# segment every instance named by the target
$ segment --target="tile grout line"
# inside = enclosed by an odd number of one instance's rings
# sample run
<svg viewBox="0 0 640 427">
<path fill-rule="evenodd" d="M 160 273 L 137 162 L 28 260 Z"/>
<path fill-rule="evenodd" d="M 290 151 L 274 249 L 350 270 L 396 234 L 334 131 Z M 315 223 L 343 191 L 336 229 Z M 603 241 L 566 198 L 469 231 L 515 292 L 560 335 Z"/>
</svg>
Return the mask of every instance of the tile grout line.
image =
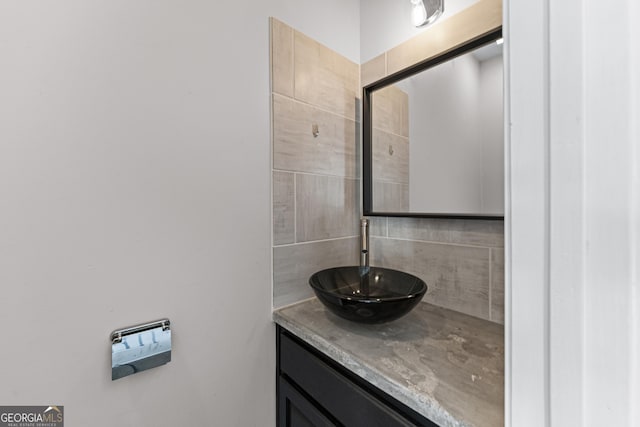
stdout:
<svg viewBox="0 0 640 427">
<path fill-rule="evenodd" d="M 383 238 L 391 240 L 395 240 L 408 242 L 425 243 L 441 245 L 445 245 L 463 247 L 482 249 L 500 249 L 502 248 L 490 246 L 477 245 L 460 243 L 451 242 L 447 242 L 428 240 L 423 240 L 407 238 L 396 237 L 392 237 L 388 236 L 372 236 L 374 237 Z M 388 228 L 387 233 L 388 235 Z"/>
<path fill-rule="evenodd" d="M 312 172 L 298 171 L 287 170 L 281 169 L 274 169 L 272 170 L 276 172 L 289 173 L 299 175 L 305 175 L 321 177 L 340 178 L 342 178 L 348 180 L 360 180 L 362 179 L 358 177 L 354 177 L 338 175 L 324 174 Z"/>
<path fill-rule="evenodd" d="M 385 77 L 388 76 L 388 52 L 390 51 L 385 51 L 384 54 L 384 71 Z"/>
<path fill-rule="evenodd" d="M 388 180 L 378 179 L 376 179 L 372 181 L 384 184 L 385 184 L 404 185 L 409 186 L 410 183 L 404 182 L 400 182 Z"/>
<path fill-rule="evenodd" d="M 283 244 L 276 246 L 273 247 L 275 248 L 288 247 L 323 242 L 327 242 L 352 239 L 359 237 L 357 235 L 353 235 L 351 236 L 347 236 L 332 238 L 315 240 L 311 240 L 302 242 L 289 243 Z"/>
<path fill-rule="evenodd" d="M 294 244 L 297 243 L 297 189 L 297 175 L 298 174 L 294 173 L 293 180 L 293 192 L 294 218 L 293 222 L 294 230 Z"/>
<path fill-rule="evenodd" d="M 409 143 L 410 138 L 411 137 L 402 135 L 392 132 L 391 132 L 385 129 L 373 126 L 372 127 L 373 130 L 377 130 L 384 133 L 400 138 L 407 140 L 406 142 Z"/>
<path fill-rule="evenodd" d="M 295 39 L 296 35 L 295 34 L 295 30 L 291 27 L 289 27 L 291 32 L 291 55 L 290 57 L 292 69 L 292 74 L 291 78 L 292 80 L 291 84 L 292 92 L 292 96 L 295 97 L 295 88 L 296 90 L 295 83 Z"/>
<path fill-rule="evenodd" d="M 489 247 L 489 287 L 488 285 L 489 291 L 488 295 L 489 297 L 489 320 L 493 322 L 492 305 L 493 279 L 493 249 Z"/>
<path fill-rule="evenodd" d="M 346 116 L 326 109 L 311 103 L 283 94 L 277 92 L 273 92 L 275 95 L 303 105 L 308 106 L 322 112 L 347 120 L 351 121 L 355 123 L 361 123 L 361 120 L 356 120 L 355 118 L 351 118 Z M 295 81 L 294 83 L 294 91 L 295 89 Z M 361 98 L 355 98 L 359 100 Z"/>
<path fill-rule="evenodd" d="M 291 53 L 290 57 L 292 69 L 291 82 L 292 94 L 295 98 L 295 58 L 296 54 L 295 41 L 296 34 L 294 29 L 291 27 L 289 27 L 291 34 L 290 41 L 291 39 Z M 298 242 L 297 217 L 297 174 L 293 173 L 293 190 L 294 218 L 293 222 L 294 230 L 294 244 Z M 274 139 L 274 159 L 275 157 L 275 137 Z M 275 135 L 275 125 L 274 127 L 274 137 Z M 275 99 L 274 104 L 275 106 Z"/>
</svg>

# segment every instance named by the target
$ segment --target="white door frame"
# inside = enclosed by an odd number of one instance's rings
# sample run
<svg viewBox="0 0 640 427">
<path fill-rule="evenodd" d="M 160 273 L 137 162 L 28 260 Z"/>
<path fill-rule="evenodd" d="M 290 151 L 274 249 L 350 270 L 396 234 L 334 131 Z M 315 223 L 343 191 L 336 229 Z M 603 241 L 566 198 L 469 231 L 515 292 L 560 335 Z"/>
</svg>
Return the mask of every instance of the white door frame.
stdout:
<svg viewBox="0 0 640 427">
<path fill-rule="evenodd" d="M 506 330 L 506 425 L 515 426 L 639 426 L 638 405 L 639 364 L 638 341 L 640 246 L 640 38 L 640 7 L 637 0 L 543 0 L 539 1 L 505 0 L 504 10 L 506 63 L 506 216 L 505 220 Z"/>
</svg>

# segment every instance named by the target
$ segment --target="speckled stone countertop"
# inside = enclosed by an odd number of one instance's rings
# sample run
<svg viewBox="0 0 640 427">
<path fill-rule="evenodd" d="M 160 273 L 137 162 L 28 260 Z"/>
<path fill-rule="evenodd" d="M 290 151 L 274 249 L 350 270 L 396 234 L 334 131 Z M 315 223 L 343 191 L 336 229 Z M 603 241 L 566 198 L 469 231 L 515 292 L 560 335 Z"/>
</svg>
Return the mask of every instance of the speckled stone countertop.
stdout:
<svg viewBox="0 0 640 427">
<path fill-rule="evenodd" d="M 384 325 L 364 325 L 344 320 L 327 311 L 316 298 L 274 311 L 274 321 L 348 369 L 442 427 L 457 426 L 495 427 L 504 425 L 503 405 L 504 387 L 504 347 L 503 326 L 422 302 L 405 317 Z"/>
</svg>

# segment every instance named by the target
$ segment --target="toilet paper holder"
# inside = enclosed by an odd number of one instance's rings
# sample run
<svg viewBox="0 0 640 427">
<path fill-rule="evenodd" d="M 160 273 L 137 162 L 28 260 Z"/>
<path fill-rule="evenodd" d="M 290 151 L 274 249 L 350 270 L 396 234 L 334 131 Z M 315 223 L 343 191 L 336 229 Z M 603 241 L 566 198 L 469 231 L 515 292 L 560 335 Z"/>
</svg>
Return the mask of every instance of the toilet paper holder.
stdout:
<svg viewBox="0 0 640 427">
<path fill-rule="evenodd" d="M 132 374 L 163 365 L 171 361 L 171 331 L 169 318 L 155 321 L 113 331 L 110 336 L 112 345 L 112 381 Z"/>
</svg>

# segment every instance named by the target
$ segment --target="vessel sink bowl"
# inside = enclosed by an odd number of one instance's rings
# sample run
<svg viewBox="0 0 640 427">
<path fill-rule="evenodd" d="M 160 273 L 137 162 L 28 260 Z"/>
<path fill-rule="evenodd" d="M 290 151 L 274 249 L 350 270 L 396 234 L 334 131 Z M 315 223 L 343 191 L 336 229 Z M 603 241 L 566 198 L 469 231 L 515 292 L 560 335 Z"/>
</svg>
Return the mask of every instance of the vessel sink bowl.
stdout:
<svg viewBox="0 0 640 427">
<path fill-rule="evenodd" d="M 319 300 L 333 313 L 348 320 L 364 323 L 383 323 L 397 319 L 406 314 L 420 302 L 427 289 L 426 283 L 417 277 L 410 274 L 388 268 L 370 267 L 361 273 L 361 268 L 357 266 L 346 266 L 327 269 L 315 273 L 310 277 L 309 282 Z"/>
</svg>

